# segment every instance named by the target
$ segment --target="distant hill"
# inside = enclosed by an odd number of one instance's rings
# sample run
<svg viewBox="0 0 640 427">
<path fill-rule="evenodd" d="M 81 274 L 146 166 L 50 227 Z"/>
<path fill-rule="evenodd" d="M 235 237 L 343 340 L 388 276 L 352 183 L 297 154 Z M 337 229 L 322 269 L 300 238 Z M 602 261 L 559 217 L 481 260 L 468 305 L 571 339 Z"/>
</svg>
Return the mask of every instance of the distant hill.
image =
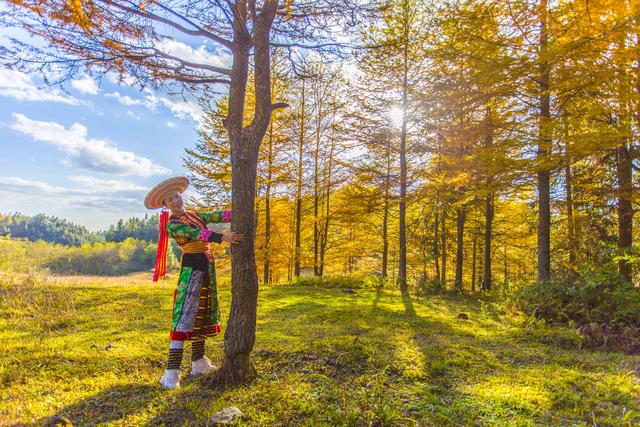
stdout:
<svg viewBox="0 0 640 427">
<path fill-rule="evenodd" d="M 157 242 L 158 224 L 159 215 L 146 215 L 142 218 L 135 217 L 124 220 L 119 220 L 116 224 L 112 224 L 107 230 L 94 232 L 89 231 L 86 227 L 75 224 L 65 219 L 41 214 L 29 216 L 18 213 L 5 215 L 0 213 L 0 236 L 26 239 L 32 241 L 40 240 L 67 246 L 79 246 L 86 243 L 105 242 L 122 242 L 128 238 L 132 238 L 149 242 Z"/>
<path fill-rule="evenodd" d="M 0 214 L 0 236 L 9 236 L 13 238 L 23 238 L 32 241 L 38 241 L 38 240 L 70 246 L 79 246 L 85 243 L 90 243 L 104 241 L 102 233 L 91 232 L 83 226 L 78 225 L 57 217 L 40 214 L 33 216 L 23 215 L 19 213 L 8 215 L 4 215 Z"/>
</svg>

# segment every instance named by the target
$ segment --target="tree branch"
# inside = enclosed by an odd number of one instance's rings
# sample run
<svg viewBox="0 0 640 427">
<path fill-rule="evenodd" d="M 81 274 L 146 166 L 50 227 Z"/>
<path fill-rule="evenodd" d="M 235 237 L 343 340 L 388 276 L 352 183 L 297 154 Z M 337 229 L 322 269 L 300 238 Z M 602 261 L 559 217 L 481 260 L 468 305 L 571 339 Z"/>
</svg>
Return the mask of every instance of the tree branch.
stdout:
<svg viewBox="0 0 640 427">
<path fill-rule="evenodd" d="M 158 22 L 168 25 L 186 34 L 205 37 L 210 39 L 226 47 L 231 50 L 233 47 L 233 43 L 196 25 L 197 30 L 191 30 L 171 20 L 154 14 L 149 12 L 142 11 L 138 9 L 122 5 L 112 0 L 102 0 L 107 4 L 124 11 Z"/>
<path fill-rule="evenodd" d="M 161 51 L 156 48 L 152 48 L 155 54 L 160 57 L 178 62 L 184 66 L 206 70 L 214 72 L 225 75 L 231 77 L 231 70 L 213 66 L 212 65 L 195 63 L 188 61 L 182 59 L 165 53 Z"/>
</svg>

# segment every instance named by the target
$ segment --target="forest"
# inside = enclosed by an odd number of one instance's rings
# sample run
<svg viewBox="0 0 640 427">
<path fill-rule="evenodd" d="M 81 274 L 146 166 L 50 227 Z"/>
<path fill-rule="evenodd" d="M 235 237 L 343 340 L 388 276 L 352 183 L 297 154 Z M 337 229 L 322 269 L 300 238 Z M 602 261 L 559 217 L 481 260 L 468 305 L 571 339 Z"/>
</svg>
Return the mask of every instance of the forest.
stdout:
<svg viewBox="0 0 640 427">
<path fill-rule="evenodd" d="M 41 214 L 30 216 L 17 214 L 0 215 L 0 270 L 18 272 L 26 272 L 42 269 L 56 274 L 89 275 L 103 275 L 112 276 L 151 270 L 155 264 L 158 229 L 158 215 L 148 215 L 142 218 L 134 217 L 112 224 L 105 230 L 90 232 L 84 227 L 60 218 Z M 174 245 L 168 256 L 168 268 L 172 270 L 179 266 L 180 250 Z"/>
<path fill-rule="evenodd" d="M 256 206 L 261 266 L 273 271 L 263 276 L 296 276 L 302 267 L 314 268 L 313 272 L 371 270 L 385 277 L 403 277 L 408 264 L 407 281 L 446 289 L 489 290 L 496 284 L 578 276 L 594 269 L 614 266 L 629 283 L 634 279 L 634 213 L 639 76 L 635 11 L 626 2 L 540 4 L 544 26 L 530 4 L 466 1 L 436 6 L 425 2 L 394 2 L 381 9 L 380 20 L 362 34 L 364 46 L 350 69 L 341 63 L 328 64 L 311 56 L 299 58 L 292 66 L 284 56 L 272 57 L 273 97 L 287 101 L 289 109 L 276 111 L 260 150 Z M 223 121 L 228 105 L 225 97 L 208 109 L 199 144 L 188 150 L 185 164 L 208 204 L 230 202 L 231 166 Z M 247 101 L 248 115 L 253 109 L 250 95 Z"/>
<path fill-rule="evenodd" d="M 575 321 L 589 335 L 632 326 L 630 334 L 638 338 L 637 241 L 634 212 L 637 205 L 638 131 L 640 104 L 639 7 L 637 2 L 542 2 L 537 3 L 468 1 L 439 3 L 399 1 L 384 2 L 377 20 L 361 32 L 362 50 L 358 50 L 352 63 L 322 61 L 321 56 L 272 55 L 273 98 L 288 102 L 289 109 L 275 111 L 259 152 L 256 197 L 256 254 L 262 282 L 290 280 L 304 273 L 319 276 L 362 272 L 375 275 L 390 286 L 423 294 L 437 292 L 489 292 L 521 296 L 523 309 L 554 322 Z M 186 152 L 185 165 L 208 204 L 229 204 L 231 176 L 228 142 L 223 122 L 229 105 L 226 96 L 207 109 L 198 144 Z M 248 92 L 246 114 L 253 112 L 252 91 Z"/>
<path fill-rule="evenodd" d="M 33 242 L 40 240 L 67 246 L 78 246 L 85 243 L 104 242 L 121 242 L 128 238 L 143 240 L 149 242 L 157 242 L 158 234 L 158 215 L 146 215 L 142 218 L 134 217 L 119 220 L 116 224 L 112 224 L 105 230 L 91 232 L 84 227 L 58 217 L 41 214 L 30 216 L 17 213 L 0 215 L 0 236 L 9 237 L 16 239 L 25 239 Z"/>
<path fill-rule="evenodd" d="M 300 50 L 273 42 L 268 63 L 269 79 L 247 70 L 246 91 L 241 110 L 247 131 L 260 111 L 260 85 L 269 84 L 273 113 L 256 152 L 255 192 L 250 224 L 253 228 L 257 278 L 263 284 L 289 282 L 302 276 L 358 275 L 375 277 L 379 285 L 419 295 L 443 292 L 488 293 L 521 298 L 520 307 L 551 322 L 576 322 L 586 333 L 629 334 L 627 348 L 636 348 L 639 337 L 637 228 L 633 220 L 637 202 L 638 128 L 640 121 L 640 6 L 635 2 L 490 2 L 474 0 L 444 2 L 393 0 L 353 9 L 360 19 L 348 32 L 353 49 L 347 56 L 335 41 L 326 49 Z M 199 100 L 204 112 L 195 146 L 185 148 L 184 165 L 199 196 L 189 203 L 199 209 L 229 208 L 233 203 L 233 133 L 229 129 L 233 93 L 215 99 L 203 94 Z M 157 216 L 124 220 L 94 234 L 64 221 L 40 215 L 30 218 L 16 214 L 2 218 L 2 234 L 75 246 L 93 242 L 121 242 L 130 237 L 146 241 L 155 240 Z M 71 9 L 71 25 L 90 25 L 82 9 Z M 323 10 L 332 17 L 340 8 L 329 1 Z M 107 59 L 88 58 L 110 71 Z M 144 68 L 152 65 L 133 61 L 131 66 Z M 37 28 L 37 23 L 20 22 L 26 28 Z M 93 26 L 100 23 L 100 14 L 95 12 Z M 302 32 L 300 37 L 318 37 Z"/>
<path fill-rule="evenodd" d="M 6 327 L 0 333 L 18 356 L 6 366 L 34 365 L 32 354 L 69 358 L 42 378 L 4 368 L 5 393 L 14 404 L 9 420 L 47 420 L 55 412 L 86 423 L 196 425 L 213 423 L 211 415 L 226 406 L 242 406 L 241 425 L 635 425 L 640 421 L 637 356 L 640 352 L 640 233 L 637 220 L 640 125 L 640 0 L 382 0 L 373 2 L 245 0 L 220 2 L 83 0 L 55 2 L 11 0 L 0 21 L 40 38 L 46 47 L 15 40 L 0 49 L 0 58 L 8 68 L 59 78 L 58 85 L 81 72 L 142 90 L 163 91 L 197 100 L 203 114 L 196 127 L 197 141 L 185 147 L 181 165 L 196 192 L 186 202 L 190 210 L 232 209 L 231 229 L 246 236 L 242 244 L 214 247 L 225 339 L 209 351 L 219 367 L 201 380 L 183 375 L 185 388 L 164 393 L 156 384 L 167 336 L 160 317 L 171 310 L 179 251 L 170 251 L 170 280 L 149 286 L 159 216 L 124 219 L 98 233 L 53 217 L 13 215 L 0 216 L 0 301 L 5 302 Z M 83 392 L 65 392 L 64 403 L 38 402 L 38 391 L 68 374 Z M 228 58 L 218 63 L 161 50 L 166 39 Z M 12 339 L 21 328 L 27 329 L 28 352 Z M 66 350 L 38 345 L 40 337 L 49 337 Z M 95 376 L 89 380 L 70 368 L 82 365 Z M 93 275 L 123 275 L 136 271 L 145 273 L 104 280 Z M 134 371 L 140 378 L 123 380 L 117 375 Z M 55 277 L 76 272 L 92 277 Z M 34 316 L 31 299 L 41 308 Z"/>
</svg>

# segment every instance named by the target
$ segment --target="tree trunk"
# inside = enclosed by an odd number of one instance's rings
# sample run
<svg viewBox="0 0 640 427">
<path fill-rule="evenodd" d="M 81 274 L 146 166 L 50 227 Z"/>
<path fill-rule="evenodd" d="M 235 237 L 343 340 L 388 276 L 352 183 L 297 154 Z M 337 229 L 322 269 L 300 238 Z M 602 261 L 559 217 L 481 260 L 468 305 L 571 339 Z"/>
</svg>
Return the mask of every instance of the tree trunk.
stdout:
<svg viewBox="0 0 640 427">
<path fill-rule="evenodd" d="M 273 169 L 273 124 L 270 122 L 269 135 L 268 168 L 267 173 L 267 179 L 265 197 L 265 235 L 264 258 L 264 267 L 263 276 L 264 284 L 269 284 L 271 279 L 270 274 L 270 247 L 271 221 L 270 217 L 271 213 L 270 200 Z"/>
<path fill-rule="evenodd" d="M 442 255 L 442 264 L 441 268 L 442 272 L 441 286 L 444 291 L 447 287 L 447 244 L 446 221 L 446 206 L 443 205 L 442 210 L 442 245 L 441 249 Z"/>
<path fill-rule="evenodd" d="M 434 231 L 434 251 L 433 249 L 435 268 L 435 283 L 436 289 L 440 289 L 441 285 L 440 269 L 439 256 L 440 258 L 439 247 L 439 217 L 440 213 L 439 208 L 439 192 L 436 192 L 435 212 Z"/>
<path fill-rule="evenodd" d="M 320 262 L 319 275 L 322 277 L 324 273 L 324 262 L 328 237 L 330 218 L 330 199 L 332 184 L 332 174 L 333 160 L 335 145 L 335 139 L 332 136 L 327 169 L 327 177 L 325 185 L 325 198 L 326 202 L 325 207 L 325 213 L 324 224 L 322 232 L 322 238 L 320 250 Z"/>
<path fill-rule="evenodd" d="M 485 222 L 484 245 L 484 257 L 482 289 L 487 291 L 491 289 L 492 285 L 492 256 L 491 258 L 492 251 L 491 247 L 492 241 L 492 227 L 494 215 L 494 197 L 493 193 L 488 192 L 485 201 Z"/>
<path fill-rule="evenodd" d="M 547 0 L 540 0 L 539 6 L 540 26 L 539 46 L 540 50 L 539 79 L 539 101 L 540 105 L 538 149 L 537 155 L 538 181 L 538 281 L 547 281 L 551 279 L 550 256 L 550 222 L 551 218 L 550 201 L 550 170 L 548 157 L 551 151 L 550 120 L 550 66 L 546 56 L 548 52 Z"/>
<path fill-rule="evenodd" d="M 256 185 L 255 204 L 254 211 L 254 230 L 258 231 L 259 227 L 259 223 L 260 207 L 260 198 L 259 187 L 258 189 Z"/>
<path fill-rule="evenodd" d="M 245 238 L 243 244 L 231 245 L 232 267 L 232 293 L 231 310 L 225 334 L 224 345 L 225 357 L 220 371 L 234 381 L 243 381 L 253 376 L 255 372 L 249 360 L 249 355 L 254 345 L 255 337 L 258 283 L 254 253 L 255 234 L 253 213 L 254 193 L 256 175 L 257 157 L 248 153 L 243 153 L 239 156 L 234 156 L 232 163 L 232 185 L 234 189 L 232 196 L 232 229 L 243 234 Z"/>
<path fill-rule="evenodd" d="M 472 261 L 472 268 L 471 287 L 471 291 L 475 293 L 476 287 L 476 267 L 477 245 L 477 235 L 474 235 L 473 240 Z"/>
<path fill-rule="evenodd" d="M 407 91 L 405 86 L 403 97 L 403 117 L 400 146 L 400 192 L 399 215 L 399 254 L 398 281 L 400 289 L 403 293 L 407 293 L 407 254 L 406 231 L 406 216 L 407 174 L 406 151 L 407 127 L 406 119 Z"/>
<path fill-rule="evenodd" d="M 254 21 L 252 41 L 248 35 L 245 24 L 247 15 L 246 2 L 238 1 L 236 5 L 237 12 L 234 16 L 234 39 L 232 73 L 229 95 L 229 107 L 226 122 L 231 148 L 232 182 L 232 214 L 231 229 L 244 235 L 244 241 L 231 246 L 232 266 L 231 270 L 232 296 L 230 314 L 225 333 L 223 362 L 216 376 L 216 381 L 245 381 L 255 375 L 255 370 L 250 360 L 250 356 L 255 340 L 258 287 L 258 280 L 255 258 L 255 234 L 254 209 L 258 153 L 263 138 L 268 128 L 273 109 L 271 95 L 269 34 L 277 8 L 277 1 L 266 0 L 260 13 Z M 253 44 L 255 69 L 255 93 L 256 105 L 253 119 L 247 127 L 243 127 L 245 97 L 248 74 L 249 52 Z"/>
<path fill-rule="evenodd" d="M 630 37 L 621 32 L 618 46 L 621 65 L 618 65 L 618 126 L 623 133 L 620 144 L 616 149 L 617 201 L 618 231 L 618 238 L 617 245 L 621 256 L 627 255 L 632 248 L 633 234 L 633 180 L 632 155 L 629 142 L 633 134 L 630 113 L 631 102 L 629 98 L 632 91 L 627 72 L 627 60 L 624 56 L 626 46 L 632 40 L 626 40 Z M 618 271 L 625 281 L 632 283 L 632 265 L 626 260 L 621 258 L 618 262 Z M 634 2 L 633 12 L 638 12 L 638 5 Z"/>
<path fill-rule="evenodd" d="M 567 155 L 565 162 L 565 180 L 567 219 L 567 240 L 569 260 L 569 266 L 572 271 L 576 268 L 576 257 L 577 259 L 576 249 L 575 222 L 573 210 L 572 178 L 571 165 L 571 158 Z"/>
<path fill-rule="evenodd" d="M 298 172 L 297 179 L 296 207 L 295 252 L 294 277 L 300 277 L 301 239 L 301 221 L 302 199 L 303 159 L 304 138 L 305 128 L 305 81 L 303 77 L 302 82 L 302 88 L 300 125 L 299 146 Z"/>
<path fill-rule="evenodd" d="M 322 104 L 320 99 L 316 113 L 316 143 L 314 153 L 314 240 L 313 244 L 314 250 L 314 276 L 319 276 L 319 267 L 318 263 L 319 253 L 319 201 L 320 197 L 319 190 L 319 157 L 320 141 Z"/>
<path fill-rule="evenodd" d="M 508 289 L 509 283 L 508 259 L 507 254 L 507 245 L 505 241 L 504 252 L 504 290 Z"/>
<path fill-rule="evenodd" d="M 409 57 L 408 47 L 409 43 L 409 25 L 408 20 L 409 4 L 405 1 L 403 4 L 403 10 L 405 14 L 403 33 L 403 43 L 404 41 L 403 58 L 404 62 L 403 67 L 402 94 L 402 122 L 399 154 L 400 158 L 400 195 L 399 218 L 399 252 L 398 281 L 400 289 L 404 295 L 407 293 L 407 253 L 406 230 L 406 213 L 407 191 L 407 166 L 406 151 L 407 135 L 408 103 L 408 87 Z"/>
<path fill-rule="evenodd" d="M 632 246 L 632 234 L 633 228 L 632 224 L 633 218 L 632 197 L 633 189 L 631 156 L 626 142 L 616 149 L 617 157 L 618 202 L 617 212 L 618 214 L 618 247 L 623 254 L 631 250 Z M 618 264 L 618 269 L 620 273 L 626 281 L 631 282 L 632 278 L 632 271 L 631 264 L 622 258 Z"/>
<path fill-rule="evenodd" d="M 481 278 L 479 286 L 480 291 L 485 289 L 484 282 L 484 270 L 485 272 L 484 265 L 484 252 L 483 247 L 484 246 L 480 245 L 479 250 L 478 261 L 479 265 L 478 268 L 479 272 L 478 273 L 478 277 Z"/>
<path fill-rule="evenodd" d="M 463 278 L 462 279 L 463 271 L 463 247 L 464 227 L 466 216 L 466 208 L 457 208 L 457 217 L 456 221 L 457 235 L 457 239 L 456 262 L 455 285 L 455 291 L 462 292 L 463 288 L 462 284 Z"/>
</svg>

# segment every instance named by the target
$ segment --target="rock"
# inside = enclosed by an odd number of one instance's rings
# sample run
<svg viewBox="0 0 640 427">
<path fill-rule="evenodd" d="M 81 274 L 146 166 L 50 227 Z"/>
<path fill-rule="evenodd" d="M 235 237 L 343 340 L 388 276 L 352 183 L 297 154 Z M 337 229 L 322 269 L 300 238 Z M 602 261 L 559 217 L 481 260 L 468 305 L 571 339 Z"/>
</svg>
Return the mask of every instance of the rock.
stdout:
<svg viewBox="0 0 640 427">
<path fill-rule="evenodd" d="M 57 414 L 48 419 L 45 425 L 47 427 L 73 427 L 73 425 L 70 420 Z"/>
<path fill-rule="evenodd" d="M 458 319 L 463 320 L 468 320 L 469 318 L 469 316 L 465 313 L 459 313 L 457 316 Z"/>
<path fill-rule="evenodd" d="M 241 418 L 245 415 L 236 407 L 229 407 L 218 412 L 212 416 L 211 421 L 214 425 L 223 425 L 230 424 L 237 418 Z"/>
<path fill-rule="evenodd" d="M 354 289 L 349 288 L 346 288 L 342 289 L 343 294 L 344 293 L 348 293 L 351 294 L 355 293 Z"/>
</svg>

